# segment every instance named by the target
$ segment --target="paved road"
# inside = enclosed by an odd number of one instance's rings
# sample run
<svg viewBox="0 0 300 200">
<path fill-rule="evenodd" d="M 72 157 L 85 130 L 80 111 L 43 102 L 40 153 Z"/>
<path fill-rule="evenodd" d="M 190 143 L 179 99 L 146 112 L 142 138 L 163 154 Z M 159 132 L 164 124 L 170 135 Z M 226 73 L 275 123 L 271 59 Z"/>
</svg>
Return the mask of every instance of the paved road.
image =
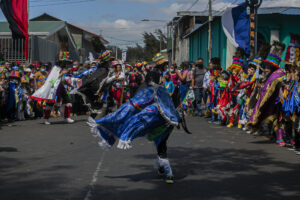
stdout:
<svg viewBox="0 0 300 200">
<path fill-rule="evenodd" d="M 169 155 L 177 182 L 173 185 L 168 185 L 158 178 L 153 168 L 155 156 L 155 148 L 143 138 L 133 142 L 134 148 L 126 152 L 114 148 L 111 152 L 103 152 L 97 145 L 96 139 L 89 134 L 89 130 L 85 123 L 85 117 L 78 117 L 74 125 L 63 124 L 58 121 L 49 126 L 42 125 L 42 121 L 15 122 L 12 127 L 2 126 L 0 133 L 0 200 L 52 200 L 79 199 L 84 200 L 128 199 L 132 200 L 181 199 L 300 199 L 300 157 L 284 148 L 280 148 L 261 137 L 255 137 L 247 135 L 237 129 L 230 129 L 207 123 L 205 119 L 197 118 L 188 119 L 189 126 L 194 135 L 187 135 L 180 131 L 176 130 L 169 140 Z"/>
</svg>

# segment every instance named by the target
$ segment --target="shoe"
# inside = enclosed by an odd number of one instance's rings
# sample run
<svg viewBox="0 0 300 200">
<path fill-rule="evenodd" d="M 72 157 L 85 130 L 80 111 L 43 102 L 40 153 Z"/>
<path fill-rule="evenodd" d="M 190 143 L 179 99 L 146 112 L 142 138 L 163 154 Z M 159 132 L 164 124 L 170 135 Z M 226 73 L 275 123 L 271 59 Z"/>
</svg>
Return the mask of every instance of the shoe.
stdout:
<svg viewBox="0 0 300 200">
<path fill-rule="evenodd" d="M 213 123 L 215 121 L 213 120 L 209 120 L 208 123 Z"/>
<path fill-rule="evenodd" d="M 233 123 L 229 123 L 227 126 L 227 128 L 232 128 L 233 127 Z"/>
<path fill-rule="evenodd" d="M 284 141 L 283 141 L 282 141 L 277 144 L 281 147 L 287 146 L 286 145 Z"/>
<path fill-rule="evenodd" d="M 257 136 L 261 134 L 257 131 L 252 134 L 255 136 Z"/>
<path fill-rule="evenodd" d="M 163 175 L 164 177 L 164 171 L 163 167 L 159 167 L 157 170 L 158 176 L 162 177 Z"/>
<path fill-rule="evenodd" d="M 70 118 L 66 118 L 65 120 L 66 122 L 72 124 L 70 123 L 74 123 L 74 120 Z"/>
<path fill-rule="evenodd" d="M 167 176 L 166 175 L 165 182 L 168 184 L 173 184 L 174 182 L 174 177 L 171 175 Z"/>
<path fill-rule="evenodd" d="M 241 129 L 244 131 L 247 131 L 247 128 L 245 127 Z"/>
<path fill-rule="evenodd" d="M 44 122 L 45 125 L 51 125 L 51 123 L 46 119 Z"/>
<path fill-rule="evenodd" d="M 221 121 L 219 120 L 215 121 L 214 120 L 214 124 L 219 125 L 221 125 Z"/>
<path fill-rule="evenodd" d="M 243 128 L 243 125 L 242 124 L 238 124 L 238 128 L 241 129 Z"/>
<path fill-rule="evenodd" d="M 297 152 L 296 148 L 294 147 L 289 147 L 291 148 L 287 148 L 287 150 L 292 151 L 296 151 Z"/>
<path fill-rule="evenodd" d="M 296 155 L 300 155 L 300 150 L 294 152 L 296 152 Z"/>
<path fill-rule="evenodd" d="M 252 131 L 250 130 L 245 132 L 248 134 L 252 134 Z"/>
</svg>

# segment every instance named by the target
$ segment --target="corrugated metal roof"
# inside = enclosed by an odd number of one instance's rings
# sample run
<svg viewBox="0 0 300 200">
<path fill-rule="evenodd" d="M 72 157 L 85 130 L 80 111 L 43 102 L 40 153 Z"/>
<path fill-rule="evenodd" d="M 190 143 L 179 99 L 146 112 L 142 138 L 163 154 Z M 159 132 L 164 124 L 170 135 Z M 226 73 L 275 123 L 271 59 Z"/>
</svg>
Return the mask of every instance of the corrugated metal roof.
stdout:
<svg viewBox="0 0 300 200">
<path fill-rule="evenodd" d="M 300 15 L 300 7 L 262 7 L 258 9 L 258 14 L 275 14 L 292 15 Z M 183 12 L 178 12 L 177 14 L 181 15 L 186 13 L 188 16 L 208 16 L 208 11 L 206 10 L 207 11 L 193 12 L 187 12 L 181 11 Z M 223 12 L 213 10 L 212 12 L 213 16 L 222 16 L 225 11 L 221 11 Z"/>
<path fill-rule="evenodd" d="M 258 13 L 260 15 L 274 14 L 291 15 L 300 15 L 300 6 L 299 8 L 295 7 L 261 7 L 263 8 L 259 8 Z M 206 23 L 202 24 L 198 26 L 195 26 L 191 32 L 183 37 L 183 38 L 187 38 L 188 37 L 196 31 L 205 25 Z M 217 13 L 213 13 L 216 14 L 213 16 L 222 16 L 223 13 L 219 13 L 221 12 Z M 202 12 L 197 13 L 199 14 L 201 13 L 205 14 L 208 14 L 207 10 Z M 202 15 L 205 16 L 207 15 Z"/>
<path fill-rule="evenodd" d="M 64 24 L 66 22 L 58 21 L 29 21 L 29 32 L 47 32 L 49 33 L 56 30 Z M 5 32 L 11 32 L 10 28 L 9 30 L 9 26 L 8 22 L 0 22 L 0 32 L 4 33 Z"/>
<path fill-rule="evenodd" d="M 292 15 L 300 15 L 300 6 L 299 8 L 295 7 L 263 7 L 258 9 L 258 14 L 263 14 L 261 15 L 268 14 L 275 14 Z"/>
<path fill-rule="evenodd" d="M 182 16 L 180 17 L 185 16 L 207 16 L 209 15 L 208 10 L 204 10 L 206 11 L 196 11 L 198 12 L 193 11 L 189 12 L 191 11 L 183 11 L 177 12 L 177 16 Z M 222 13 L 224 13 L 219 11 L 213 10 L 212 10 L 212 15 L 215 16 L 222 16 Z"/>
</svg>

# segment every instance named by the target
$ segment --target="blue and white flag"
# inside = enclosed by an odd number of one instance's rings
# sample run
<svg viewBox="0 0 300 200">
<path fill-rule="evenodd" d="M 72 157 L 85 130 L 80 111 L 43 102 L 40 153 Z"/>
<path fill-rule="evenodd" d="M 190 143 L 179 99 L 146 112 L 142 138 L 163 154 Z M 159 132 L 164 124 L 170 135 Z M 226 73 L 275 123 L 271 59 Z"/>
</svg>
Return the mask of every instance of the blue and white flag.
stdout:
<svg viewBox="0 0 300 200">
<path fill-rule="evenodd" d="M 235 47 L 239 47 L 245 50 L 245 52 L 248 56 L 250 53 L 250 25 L 249 18 L 247 14 L 247 8 L 246 3 L 242 3 L 236 7 L 230 8 L 225 11 L 222 17 L 222 24 L 224 32 L 228 39 Z"/>
</svg>

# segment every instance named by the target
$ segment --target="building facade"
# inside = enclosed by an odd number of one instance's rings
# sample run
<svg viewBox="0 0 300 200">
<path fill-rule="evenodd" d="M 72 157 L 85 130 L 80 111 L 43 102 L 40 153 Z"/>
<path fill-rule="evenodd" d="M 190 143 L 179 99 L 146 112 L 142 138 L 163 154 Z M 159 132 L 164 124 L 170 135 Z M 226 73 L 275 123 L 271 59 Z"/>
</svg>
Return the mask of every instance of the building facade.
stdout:
<svg viewBox="0 0 300 200">
<path fill-rule="evenodd" d="M 300 8 L 280 7 L 275 7 L 273 8 L 260 8 L 258 11 L 258 49 L 263 42 L 271 43 L 275 40 L 279 40 L 288 46 L 292 43 L 297 46 L 298 45 L 295 41 L 299 40 L 300 36 Z M 212 24 L 212 57 L 219 57 L 221 60 L 221 64 L 223 68 L 228 67 L 232 62 L 232 58 L 235 52 L 235 49 L 232 45 L 227 39 L 222 27 L 221 18 L 221 14 L 219 15 L 215 15 Z M 187 36 L 189 39 L 189 61 L 195 61 L 200 57 L 205 60 L 205 65 L 208 65 L 209 56 L 208 53 L 208 23 L 204 23 L 193 31 Z M 282 57 L 282 60 L 285 60 L 287 48 L 286 49 Z"/>
</svg>

